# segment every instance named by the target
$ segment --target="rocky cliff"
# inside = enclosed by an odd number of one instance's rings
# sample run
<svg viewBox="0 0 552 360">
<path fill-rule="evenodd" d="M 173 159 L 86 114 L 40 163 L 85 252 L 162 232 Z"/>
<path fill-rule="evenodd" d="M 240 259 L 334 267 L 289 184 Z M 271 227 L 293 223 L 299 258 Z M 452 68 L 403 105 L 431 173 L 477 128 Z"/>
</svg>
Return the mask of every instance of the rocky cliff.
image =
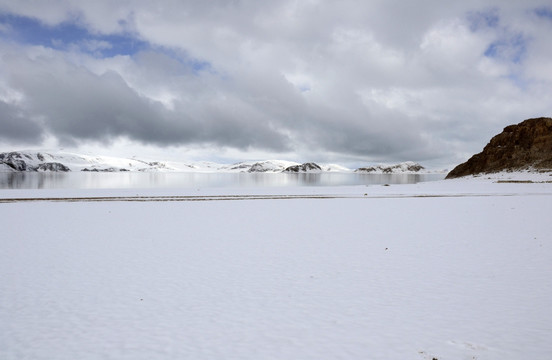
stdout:
<svg viewBox="0 0 552 360">
<path fill-rule="evenodd" d="M 511 125 L 504 128 L 503 132 L 493 137 L 490 141 L 484 148 L 482 152 L 472 156 L 469 160 L 455 167 L 446 177 L 447 179 L 476 174 L 481 173 L 492 173 L 502 171 L 511 171 L 529 169 L 552 171 L 552 118 L 540 118 L 528 119 L 516 125 Z"/>
</svg>

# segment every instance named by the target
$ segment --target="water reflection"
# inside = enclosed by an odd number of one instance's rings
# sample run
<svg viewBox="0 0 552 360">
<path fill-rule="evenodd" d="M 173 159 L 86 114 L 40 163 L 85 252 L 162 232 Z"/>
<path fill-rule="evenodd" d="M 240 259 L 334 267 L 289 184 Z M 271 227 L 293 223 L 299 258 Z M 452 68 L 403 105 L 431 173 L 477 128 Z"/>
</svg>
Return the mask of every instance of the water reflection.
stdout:
<svg viewBox="0 0 552 360">
<path fill-rule="evenodd" d="M 0 188 L 9 189 L 74 188 L 78 189 L 91 188 L 178 188 L 211 187 L 261 187 L 296 186 L 333 186 L 356 185 L 393 184 L 412 184 L 418 182 L 440 180 L 445 176 L 440 174 L 369 174 L 347 173 L 294 173 L 290 174 L 278 173 L 156 173 L 138 173 L 134 172 L 106 173 L 75 172 L 71 173 L 32 173 L 20 172 L 18 173 L 0 173 Z"/>
</svg>

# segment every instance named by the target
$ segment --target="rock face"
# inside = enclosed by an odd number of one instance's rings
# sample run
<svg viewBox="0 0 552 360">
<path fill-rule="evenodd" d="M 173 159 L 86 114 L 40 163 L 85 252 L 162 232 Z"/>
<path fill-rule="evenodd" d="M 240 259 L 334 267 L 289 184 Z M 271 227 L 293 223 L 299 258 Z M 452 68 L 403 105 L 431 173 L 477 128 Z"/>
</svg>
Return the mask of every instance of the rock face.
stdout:
<svg viewBox="0 0 552 360">
<path fill-rule="evenodd" d="M 8 153 L 0 153 L 0 163 L 4 164 L 8 167 L 15 171 L 31 171 L 35 170 L 29 167 L 28 167 L 24 159 L 23 155 L 17 152 L 12 152 Z"/>
<path fill-rule="evenodd" d="M 46 163 L 38 164 L 37 171 L 42 171 L 61 172 L 67 172 L 71 171 L 68 167 L 63 164 L 56 162 L 48 162 Z"/>
<path fill-rule="evenodd" d="M 355 170 L 355 172 L 366 173 L 380 173 L 384 174 L 403 173 L 416 173 L 420 171 L 426 169 L 422 165 L 412 162 L 406 162 L 398 164 L 388 166 L 382 165 L 372 166 L 359 168 Z"/>
<path fill-rule="evenodd" d="M 474 155 L 466 162 L 459 165 L 452 170 L 445 178 L 448 179 L 481 173 L 490 173 L 502 171 L 509 171 L 533 168 L 539 170 L 548 170 L 552 169 L 552 118 L 540 118 L 528 119 L 516 125 L 511 125 L 504 128 L 503 132 L 493 137 L 485 147 L 481 153 Z"/>
<path fill-rule="evenodd" d="M 293 173 L 306 172 L 315 172 L 322 171 L 321 167 L 315 163 L 309 162 L 310 163 L 306 163 L 299 165 L 290 166 L 283 170 L 283 172 Z"/>
</svg>

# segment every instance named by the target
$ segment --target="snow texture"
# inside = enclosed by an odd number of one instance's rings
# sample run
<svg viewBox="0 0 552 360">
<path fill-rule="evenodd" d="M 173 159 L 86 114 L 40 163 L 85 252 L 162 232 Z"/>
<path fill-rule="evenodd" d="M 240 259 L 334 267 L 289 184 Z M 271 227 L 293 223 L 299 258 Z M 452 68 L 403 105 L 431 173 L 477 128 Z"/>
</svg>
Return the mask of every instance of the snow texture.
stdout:
<svg viewBox="0 0 552 360">
<path fill-rule="evenodd" d="M 552 183 L 496 183 L 497 179 L 473 178 L 408 185 L 346 187 L 162 190 L 0 190 L 0 199 L 113 196 L 196 196 L 195 201 L 37 201 L 0 203 L 0 359 L 35 359 L 467 359 L 549 359 L 552 349 L 552 286 L 552 225 L 549 218 L 552 208 Z M 329 195 L 324 199 L 223 200 L 200 201 L 214 195 L 261 195 Z M 547 179 L 536 175 L 531 180 Z"/>
</svg>

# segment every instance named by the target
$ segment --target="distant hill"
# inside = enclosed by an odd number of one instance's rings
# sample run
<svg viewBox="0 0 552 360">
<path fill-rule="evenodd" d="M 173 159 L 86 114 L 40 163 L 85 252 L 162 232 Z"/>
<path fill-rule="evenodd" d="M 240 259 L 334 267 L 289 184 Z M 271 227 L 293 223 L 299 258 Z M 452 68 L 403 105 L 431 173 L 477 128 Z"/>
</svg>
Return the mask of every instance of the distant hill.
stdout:
<svg viewBox="0 0 552 360">
<path fill-rule="evenodd" d="M 454 168 L 445 178 L 449 179 L 482 173 L 493 173 L 503 171 L 529 170 L 552 171 L 552 118 L 543 117 L 526 120 L 516 125 L 511 125 L 504 128 L 503 132 L 493 137 L 480 153 L 474 155 L 467 161 Z"/>
</svg>

